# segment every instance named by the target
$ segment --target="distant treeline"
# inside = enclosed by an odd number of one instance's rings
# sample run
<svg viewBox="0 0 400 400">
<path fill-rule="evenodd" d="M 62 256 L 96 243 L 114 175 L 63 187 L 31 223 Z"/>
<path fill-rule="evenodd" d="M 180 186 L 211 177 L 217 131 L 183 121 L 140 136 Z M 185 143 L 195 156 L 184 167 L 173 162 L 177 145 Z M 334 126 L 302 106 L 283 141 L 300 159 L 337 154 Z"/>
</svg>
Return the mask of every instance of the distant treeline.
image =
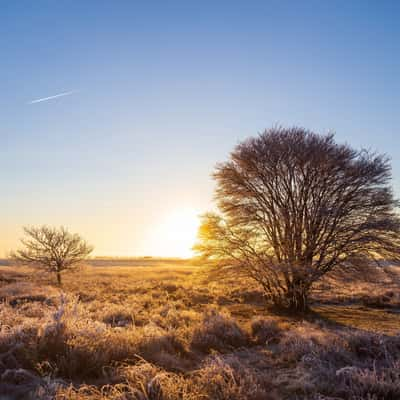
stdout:
<svg viewBox="0 0 400 400">
<path fill-rule="evenodd" d="M 175 265 L 179 264 L 186 265 L 192 262 L 190 259 L 172 258 L 150 257 L 95 257 L 87 260 L 84 264 L 96 267 L 115 266 L 150 266 L 163 264 L 167 265 L 171 264 Z M 8 266 L 12 265 L 12 261 L 5 259 L 0 259 L 0 266 Z"/>
<path fill-rule="evenodd" d="M 141 266 L 180 265 L 178 264 L 186 265 L 192 262 L 190 259 L 172 258 L 150 257 L 97 257 L 89 259 L 84 263 L 96 267 L 119 266 Z"/>
</svg>

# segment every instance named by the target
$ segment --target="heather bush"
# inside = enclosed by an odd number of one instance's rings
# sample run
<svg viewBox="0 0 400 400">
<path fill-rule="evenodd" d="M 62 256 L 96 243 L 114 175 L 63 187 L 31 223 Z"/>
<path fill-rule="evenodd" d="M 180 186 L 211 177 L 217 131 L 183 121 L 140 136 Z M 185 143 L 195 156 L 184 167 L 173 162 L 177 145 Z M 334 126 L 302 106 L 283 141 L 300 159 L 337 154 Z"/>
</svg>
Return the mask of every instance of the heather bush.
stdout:
<svg viewBox="0 0 400 400">
<path fill-rule="evenodd" d="M 207 359 L 202 367 L 198 372 L 194 380 L 199 392 L 206 394 L 208 399 L 223 400 L 240 400 L 244 399 L 263 400 L 275 399 L 271 389 L 271 384 L 266 376 L 242 364 L 239 359 L 232 355 L 227 356 L 214 356 Z"/>
<path fill-rule="evenodd" d="M 215 310 L 210 310 L 205 313 L 203 319 L 199 325 L 194 329 L 190 347 L 207 353 L 212 350 L 216 350 L 221 352 L 228 351 L 234 348 L 245 346 L 249 341 L 247 333 L 230 317 Z"/>
<path fill-rule="evenodd" d="M 77 388 L 72 385 L 65 387 L 60 387 L 56 393 L 55 400 L 109 400 L 126 399 L 149 400 L 158 398 L 153 396 L 154 392 L 152 382 L 160 370 L 149 363 L 142 361 L 133 366 L 123 365 L 113 370 L 113 379 L 118 381 L 112 385 L 106 385 L 99 387 L 84 384 Z"/>
<path fill-rule="evenodd" d="M 336 391 L 337 393 L 342 395 L 345 399 L 358 400 L 368 399 L 375 400 L 395 400 L 400 398 L 400 364 L 397 362 L 381 369 L 377 369 L 374 364 L 368 368 L 347 367 L 337 371 L 336 374 L 339 382 Z"/>
<path fill-rule="evenodd" d="M 349 332 L 347 335 L 347 342 L 349 349 L 356 357 L 361 358 L 380 359 L 385 353 L 385 338 L 381 335 L 369 332 L 364 332 Z"/>
<path fill-rule="evenodd" d="M 212 357 L 206 360 L 203 366 L 188 377 L 182 375 L 166 372 L 147 362 L 140 362 L 134 366 L 127 365 L 118 368 L 115 372 L 121 382 L 114 385 L 108 385 L 100 388 L 93 386 L 84 385 L 77 389 L 72 386 L 59 389 L 56 399 L 60 400 L 72 399 L 81 400 L 108 399 L 173 400 L 196 400 L 200 399 L 219 400 L 243 400 L 247 399 L 258 400 L 271 400 L 276 398 L 272 393 L 270 384 L 265 377 L 248 368 L 243 368 L 235 356 L 226 358 L 218 357 Z"/>
<path fill-rule="evenodd" d="M 306 322 L 304 322 L 299 325 L 289 330 L 285 331 L 280 342 L 279 348 L 284 358 L 289 360 L 298 361 L 305 355 L 313 354 L 320 349 L 322 344 L 327 342 L 327 332 L 321 332 L 316 326 Z"/>
<path fill-rule="evenodd" d="M 153 333 L 143 335 L 138 344 L 137 353 L 145 360 L 156 364 L 168 370 L 177 371 L 184 371 L 190 364 L 190 355 L 181 339 L 173 332 L 168 332 L 161 330 L 157 330 Z"/>
<path fill-rule="evenodd" d="M 116 307 L 114 306 L 105 312 L 102 318 L 102 322 L 103 322 L 113 327 L 124 327 L 133 324 L 135 319 L 133 315 L 123 307 Z"/>
<path fill-rule="evenodd" d="M 251 335 L 254 340 L 257 344 L 267 344 L 279 340 L 282 333 L 282 329 L 279 326 L 275 318 L 259 317 L 255 317 L 251 322 Z"/>
</svg>

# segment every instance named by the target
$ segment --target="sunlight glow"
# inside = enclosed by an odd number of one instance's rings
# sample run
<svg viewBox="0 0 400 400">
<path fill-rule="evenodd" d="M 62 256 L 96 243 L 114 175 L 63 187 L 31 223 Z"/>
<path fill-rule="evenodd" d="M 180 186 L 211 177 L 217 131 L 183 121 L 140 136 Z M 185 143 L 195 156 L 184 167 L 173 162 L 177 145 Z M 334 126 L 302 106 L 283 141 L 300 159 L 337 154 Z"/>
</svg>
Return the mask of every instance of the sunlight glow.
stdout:
<svg viewBox="0 0 400 400">
<path fill-rule="evenodd" d="M 189 258 L 193 256 L 193 253 L 191 249 L 195 242 L 199 225 L 199 212 L 190 208 L 180 208 L 173 211 L 165 216 L 165 218 L 161 219 L 159 226 L 155 227 L 155 228 L 151 235 L 151 241 L 153 244 L 154 252 L 161 256 L 174 257 Z"/>
</svg>

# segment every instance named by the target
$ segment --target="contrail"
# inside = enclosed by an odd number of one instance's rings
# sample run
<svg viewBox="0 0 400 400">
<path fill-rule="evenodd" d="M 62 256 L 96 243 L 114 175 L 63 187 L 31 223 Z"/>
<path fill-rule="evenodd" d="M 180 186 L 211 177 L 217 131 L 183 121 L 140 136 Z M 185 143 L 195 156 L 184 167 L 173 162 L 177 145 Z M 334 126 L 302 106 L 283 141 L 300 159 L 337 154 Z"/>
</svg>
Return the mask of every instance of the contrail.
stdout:
<svg viewBox="0 0 400 400">
<path fill-rule="evenodd" d="M 31 101 L 27 103 L 29 104 L 33 104 L 37 103 L 51 100 L 56 98 L 70 95 L 77 92 L 76 90 L 72 90 L 72 91 L 63 92 L 52 96 L 36 99 L 35 99 Z"/>
</svg>

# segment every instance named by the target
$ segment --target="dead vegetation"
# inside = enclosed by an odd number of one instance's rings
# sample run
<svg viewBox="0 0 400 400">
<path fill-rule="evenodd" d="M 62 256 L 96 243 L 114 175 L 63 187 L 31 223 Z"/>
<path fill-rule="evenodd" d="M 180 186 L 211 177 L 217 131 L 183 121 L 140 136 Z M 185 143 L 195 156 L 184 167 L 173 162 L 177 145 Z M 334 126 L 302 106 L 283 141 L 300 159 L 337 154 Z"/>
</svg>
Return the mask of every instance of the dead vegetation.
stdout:
<svg viewBox="0 0 400 400">
<path fill-rule="evenodd" d="M 2 267 L 0 287 L 0 397 L 18 399 L 191 400 L 198 399 L 309 399 L 388 400 L 400 398 L 400 341 L 399 328 L 397 272 L 393 269 L 380 286 L 376 283 L 356 283 L 346 286 L 336 278 L 328 278 L 320 284 L 330 289 L 313 293 L 313 315 L 306 320 L 271 314 L 262 301 L 262 296 L 257 287 L 247 286 L 247 291 L 240 290 L 240 282 L 215 283 L 205 280 L 198 267 L 181 265 L 174 267 L 170 265 L 146 267 L 86 267 L 80 273 L 78 277 L 66 274 L 63 288 L 54 287 L 45 275 L 32 278 L 28 270 L 19 270 L 18 275 L 8 267 Z"/>
</svg>

